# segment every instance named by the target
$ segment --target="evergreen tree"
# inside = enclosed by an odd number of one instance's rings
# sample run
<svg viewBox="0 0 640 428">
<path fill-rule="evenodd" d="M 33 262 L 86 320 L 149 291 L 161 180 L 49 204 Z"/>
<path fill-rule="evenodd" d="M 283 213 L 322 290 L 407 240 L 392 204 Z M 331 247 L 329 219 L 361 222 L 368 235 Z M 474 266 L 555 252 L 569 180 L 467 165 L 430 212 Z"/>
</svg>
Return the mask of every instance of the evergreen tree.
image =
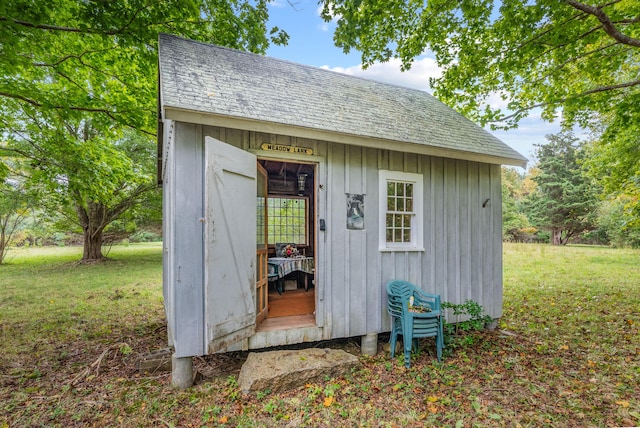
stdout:
<svg viewBox="0 0 640 428">
<path fill-rule="evenodd" d="M 598 203 L 596 188 L 591 179 L 584 174 L 581 164 L 584 157 L 584 151 L 578 140 L 570 133 L 563 132 L 559 134 L 546 136 L 549 142 L 543 145 L 538 145 L 537 154 L 539 174 L 533 178 L 537 185 L 537 190 L 528 196 L 526 202 L 527 211 L 529 218 L 536 227 L 550 230 L 553 245 L 563 245 L 568 243 L 569 239 L 583 232 L 594 228 L 597 213 Z"/>
</svg>

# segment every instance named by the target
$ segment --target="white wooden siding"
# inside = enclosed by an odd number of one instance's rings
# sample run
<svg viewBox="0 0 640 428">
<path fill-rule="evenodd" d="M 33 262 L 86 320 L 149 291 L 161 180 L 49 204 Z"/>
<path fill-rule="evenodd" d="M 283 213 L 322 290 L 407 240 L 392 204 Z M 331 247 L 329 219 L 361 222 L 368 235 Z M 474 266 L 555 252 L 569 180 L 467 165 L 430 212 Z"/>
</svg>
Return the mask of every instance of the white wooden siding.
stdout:
<svg viewBox="0 0 640 428">
<path fill-rule="evenodd" d="M 197 157 L 202 157 L 202 141 L 206 135 L 260 155 L 262 142 L 313 148 L 315 154 L 307 160 L 320 163 L 316 179 L 318 219 L 326 219 L 326 232 L 318 231 L 316 251 L 316 316 L 322 339 L 357 336 L 368 333 L 390 331 L 390 323 L 386 310 L 385 284 L 392 279 L 405 279 L 417 284 L 426 291 L 440 294 L 443 300 L 459 304 L 470 298 L 481 304 L 489 315 L 499 318 L 502 314 L 501 197 L 500 166 L 470 161 L 449 159 L 263 133 L 197 125 L 176 129 L 177 145 L 187 145 L 179 162 L 186 162 L 185 176 L 176 179 L 184 183 L 182 189 L 189 184 L 202 191 L 201 184 L 195 183 L 203 172 Z M 424 225 L 424 252 L 379 252 L 378 247 L 378 169 L 417 173 L 423 175 Z M 178 227 L 186 235 L 181 240 L 201 239 L 201 233 L 178 223 L 190 220 L 175 212 L 173 249 L 186 254 L 175 259 L 172 265 L 184 267 L 188 259 L 192 260 L 193 267 L 202 262 L 201 247 L 192 245 L 188 250 L 177 241 Z M 346 228 L 346 193 L 364 194 L 365 230 L 350 230 Z M 173 204 L 197 212 L 202 212 L 202 196 L 186 200 L 177 188 L 170 192 L 180 200 Z M 189 301 L 196 305 L 195 294 L 183 299 L 182 308 Z M 191 310 L 189 323 L 196 323 L 202 315 L 195 315 Z M 172 306 L 178 307 L 176 292 Z M 269 152 L 270 157 L 277 158 L 280 154 Z M 254 343 L 272 344 L 262 339 Z M 193 282 L 197 280 L 198 273 L 193 273 Z M 482 204 L 486 199 L 490 200 L 483 209 Z"/>
<path fill-rule="evenodd" d="M 177 357 L 204 355 L 204 283 L 202 263 L 204 251 L 203 242 L 203 223 L 199 220 L 204 217 L 203 206 L 204 153 L 201 127 L 177 122 L 175 126 L 174 141 L 169 150 L 165 180 L 163 209 L 166 216 L 163 223 L 164 231 L 165 260 L 164 291 L 170 341 L 175 347 Z"/>
</svg>

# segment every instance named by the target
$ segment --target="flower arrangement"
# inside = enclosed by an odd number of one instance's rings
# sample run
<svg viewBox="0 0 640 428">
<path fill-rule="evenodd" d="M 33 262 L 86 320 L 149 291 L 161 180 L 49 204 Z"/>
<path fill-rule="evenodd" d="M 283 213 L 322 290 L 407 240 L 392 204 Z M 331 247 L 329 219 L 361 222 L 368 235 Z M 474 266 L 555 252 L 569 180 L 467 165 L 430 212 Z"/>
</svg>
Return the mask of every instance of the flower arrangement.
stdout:
<svg viewBox="0 0 640 428">
<path fill-rule="evenodd" d="M 275 243 L 275 251 L 276 257 L 286 257 L 284 258 L 298 257 L 300 253 L 295 243 Z"/>
<path fill-rule="evenodd" d="M 289 244 L 283 249 L 283 255 L 286 257 L 295 257 L 299 254 L 296 246 Z"/>
</svg>

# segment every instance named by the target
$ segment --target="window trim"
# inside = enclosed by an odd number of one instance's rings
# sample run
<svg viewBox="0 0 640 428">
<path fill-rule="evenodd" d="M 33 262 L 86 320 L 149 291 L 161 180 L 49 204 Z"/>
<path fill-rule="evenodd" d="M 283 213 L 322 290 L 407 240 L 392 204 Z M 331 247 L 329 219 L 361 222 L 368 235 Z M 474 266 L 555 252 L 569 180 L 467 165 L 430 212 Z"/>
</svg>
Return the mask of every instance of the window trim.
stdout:
<svg viewBox="0 0 640 428">
<path fill-rule="evenodd" d="M 423 241 L 424 242 L 423 228 L 424 218 L 424 195 L 423 195 L 424 183 L 423 174 L 384 170 L 379 170 L 379 251 L 424 251 Z M 387 187 L 388 181 L 408 182 L 414 184 L 413 193 L 413 214 L 411 226 L 412 238 L 411 242 L 401 243 L 392 243 L 386 241 L 386 227 L 387 205 L 388 200 Z"/>
</svg>

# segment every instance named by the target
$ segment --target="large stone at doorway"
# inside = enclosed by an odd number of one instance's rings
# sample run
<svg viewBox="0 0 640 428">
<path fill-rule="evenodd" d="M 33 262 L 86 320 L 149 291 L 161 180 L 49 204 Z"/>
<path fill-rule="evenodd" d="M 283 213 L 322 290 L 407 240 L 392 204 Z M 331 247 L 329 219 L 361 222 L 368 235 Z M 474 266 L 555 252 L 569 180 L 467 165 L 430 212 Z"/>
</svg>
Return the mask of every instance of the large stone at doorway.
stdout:
<svg viewBox="0 0 640 428">
<path fill-rule="evenodd" d="M 272 392 L 277 392 L 295 388 L 310 383 L 321 381 L 327 376 L 332 377 L 338 377 L 348 372 L 359 365 L 359 361 L 357 357 L 342 350 L 332 349 L 322 349 L 312 348 L 310 349 L 270 351 L 255 353 L 250 353 L 240 372 L 238 382 L 242 392 L 246 394 L 252 392 L 268 390 Z"/>
</svg>

